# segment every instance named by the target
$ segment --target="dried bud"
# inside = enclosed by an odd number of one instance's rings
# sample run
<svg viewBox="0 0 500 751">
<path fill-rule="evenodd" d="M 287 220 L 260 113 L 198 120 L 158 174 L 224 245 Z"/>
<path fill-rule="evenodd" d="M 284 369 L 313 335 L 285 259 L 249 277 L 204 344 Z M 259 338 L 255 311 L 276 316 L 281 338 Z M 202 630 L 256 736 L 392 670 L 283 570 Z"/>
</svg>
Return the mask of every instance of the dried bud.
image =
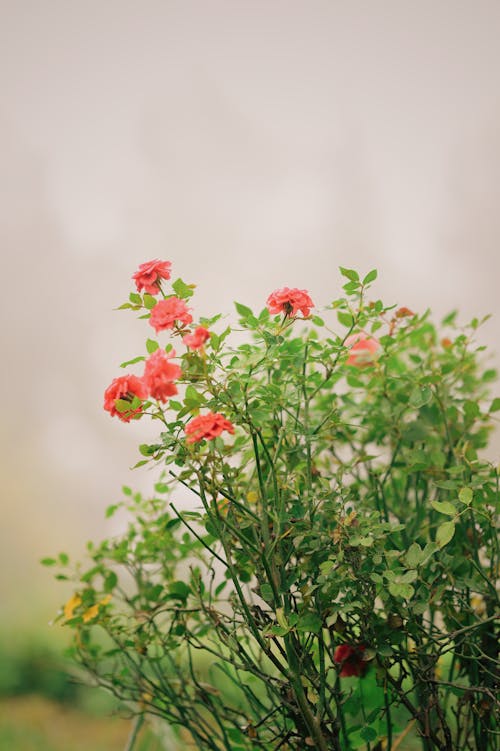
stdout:
<svg viewBox="0 0 500 751">
<path fill-rule="evenodd" d="M 416 314 L 408 308 L 403 306 L 397 310 L 395 314 L 396 318 L 412 317 Z"/>
</svg>

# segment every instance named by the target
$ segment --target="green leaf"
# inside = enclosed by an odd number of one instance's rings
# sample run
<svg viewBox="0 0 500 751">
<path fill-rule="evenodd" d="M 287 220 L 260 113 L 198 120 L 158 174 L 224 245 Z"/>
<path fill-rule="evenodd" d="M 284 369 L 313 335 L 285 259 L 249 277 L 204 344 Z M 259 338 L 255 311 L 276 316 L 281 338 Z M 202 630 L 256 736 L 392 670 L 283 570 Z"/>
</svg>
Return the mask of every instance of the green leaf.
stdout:
<svg viewBox="0 0 500 751">
<path fill-rule="evenodd" d="M 313 315 L 311 319 L 312 323 L 317 326 L 324 326 L 324 320 L 318 316 L 317 315 Z"/>
<path fill-rule="evenodd" d="M 156 298 L 152 296 L 147 293 L 145 293 L 143 297 L 144 306 L 149 310 L 150 310 L 156 306 L 157 302 Z"/>
<path fill-rule="evenodd" d="M 364 277 L 363 281 L 363 285 L 366 285 L 376 280 L 378 275 L 377 269 L 373 269 Z"/>
<path fill-rule="evenodd" d="M 322 625 L 322 621 L 320 617 L 315 613 L 307 613 L 301 616 L 300 616 L 296 626 L 297 631 L 304 632 L 308 632 L 318 634 L 321 630 Z"/>
<path fill-rule="evenodd" d="M 281 607 L 276 609 L 276 618 L 279 625 L 284 629 L 289 630 L 289 625 L 284 614 L 284 609 Z"/>
<path fill-rule="evenodd" d="M 53 558 L 47 557 L 40 560 L 41 565 L 46 566 L 51 566 L 56 565 L 57 561 Z"/>
<path fill-rule="evenodd" d="M 113 571 L 109 571 L 105 576 L 104 585 L 104 591 L 109 594 L 114 589 L 118 582 L 117 574 Z"/>
<path fill-rule="evenodd" d="M 115 504 L 108 506 L 105 512 L 105 518 L 109 518 L 113 516 L 116 511 L 119 507 L 119 505 L 118 504 Z"/>
<path fill-rule="evenodd" d="M 489 412 L 495 412 L 500 410 L 500 398 L 497 398 L 493 399 L 492 403 L 489 409 Z"/>
<path fill-rule="evenodd" d="M 146 342 L 146 348 L 148 353 L 151 354 L 157 350 L 158 348 L 159 350 L 159 345 L 157 341 L 148 338 Z"/>
<path fill-rule="evenodd" d="M 348 269 L 344 267 L 339 267 L 339 269 L 342 275 L 351 281 L 355 281 L 355 282 L 359 281 L 359 275 L 356 271 L 352 269 Z"/>
<path fill-rule="evenodd" d="M 245 319 L 252 316 L 253 318 L 253 313 L 251 309 L 248 307 L 240 303 L 236 302 L 234 302 L 237 311 L 240 315 L 241 317 Z"/>
<path fill-rule="evenodd" d="M 142 356 L 138 356 L 130 360 L 124 362 L 120 364 L 120 368 L 124 368 L 130 365 L 136 364 L 137 362 L 144 361 L 146 357 Z"/>
<path fill-rule="evenodd" d="M 371 726 L 366 726 L 361 729 L 360 734 L 362 739 L 367 742 L 373 741 L 377 739 L 378 735 L 377 731 Z"/>
<path fill-rule="evenodd" d="M 181 600 L 185 603 L 191 591 L 189 586 L 185 582 L 181 581 L 174 581 L 169 586 L 169 592 L 172 598 Z"/>
<path fill-rule="evenodd" d="M 199 406 L 205 402 L 205 398 L 198 392 L 196 390 L 192 385 L 188 385 L 186 389 L 184 403 L 190 406 Z"/>
<path fill-rule="evenodd" d="M 421 563 L 423 556 L 423 552 L 420 546 L 417 542 L 413 542 L 408 549 L 405 556 L 406 561 L 407 565 L 411 568 L 415 568 Z"/>
<path fill-rule="evenodd" d="M 142 299 L 140 294 L 134 293 L 130 293 L 129 298 L 130 302 L 136 305 L 142 306 Z"/>
<path fill-rule="evenodd" d="M 337 316 L 338 320 L 341 324 L 342 325 L 348 328 L 352 328 L 354 321 L 353 317 L 351 314 L 340 311 L 338 311 Z"/>
<path fill-rule="evenodd" d="M 458 496 L 459 500 L 465 505 L 470 505 L 473 499 L 473 493 L 472 489 L 468 487 L 464 487 L 459 491 Z"/>
<path fill-rule="evenodd" d="M 428 386 L 421 387 L 417 386 L 411 391 L 409 402 L 411 406 L 418 409 L 431 401 L 432 397 L 432 391 Z"/>
<path fill-rule="evenodd" d="M 68 554 L 64 553 L 60 553 L 58 557 L 59 561 L 60 564 L 64 566 L 68 564 L 69 562 L 69 558 Z"/>
<path fill-rule="evenodd" d="M 182 299 L 189 299 L 194 293 L 194 285 L 188 285 L 180 278 L 173 282 L 172 287 L 177 296 Z"/>
<path fill-rule="evenodd" d="M 455 531 L 455 525 L 453 521 L 449 521 L 442 524 L 437 528 L 436 537 L 436 541 L 440 548 L 442 548 L 450 542 L 454 535 Z"/>
<path fill-rule="evenodd" d="M 410 599 L 414 593 L 414 589 L 412 585 L 407 583 L 401 582 L 399 583 L 391 581 L 388 585 L 389 592 L 395 597 L 400 597 L 404 599 Z"/>
<path fill-rule="evenodd" d="M 454 516 L 457 512 L 456 508 L 454 507 L 452 503 L 446 501 L 442 502 L 438 501 L 432 501 L 431 504 L 434 509 L 440 513 L 451 516 Z"/>
</svg>

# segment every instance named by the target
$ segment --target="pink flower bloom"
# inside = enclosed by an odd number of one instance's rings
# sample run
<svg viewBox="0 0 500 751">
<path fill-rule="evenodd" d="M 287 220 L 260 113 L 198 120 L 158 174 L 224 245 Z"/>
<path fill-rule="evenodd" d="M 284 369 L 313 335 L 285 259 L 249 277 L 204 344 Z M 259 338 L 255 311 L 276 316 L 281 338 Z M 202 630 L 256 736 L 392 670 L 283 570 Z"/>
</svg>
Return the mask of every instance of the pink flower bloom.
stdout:
<svg viewBox="0 0 500 751">
<path fill-rule="evenodd" d="M 136 286 L 138 293 L 142 290 L 151 295 L 156 295 L 160 290 L 160 279 L 170 279 L 171 262 L 156 259 L 144 263 L 140 265 L 137 271 L 133 274 L 132 279 L 136 282 Z"/>
<path fill-rule="evenodd" d="M 204 326 L 200 326 L 196 328 L 194 332 L 188 334 L 183 337 L 183 341 L 189 348 L 194 350 L 201 349 L 210 336 L 209 332 Z"/>
<path fill-rule="evenodd" d="M 144 374 L 143 378 L 151 396 L 156 399 L 165 403 L 167 399 L 177 393 L 177 388 L 173 381 L 181 376 L 181 370 L 180 366 L 169 361 L 175 354 L 175 350 L 167 354 L 158 348 L 146 361 Z"/>
<path fill-rule="evenodd" d="M 198 416 L 190 421 L 185 428 L 185 432 L 188 436 L 187 443 L 193 443 L 198 442 L 204 439 L 209 440 L 213 440 L 225 430 L 234 435 L 234 427 L 232 423 L 226 419 L 221 414 L 209 412 L 207 414 Z"/>
<path fill-rule="evenodd" d="M 310 315 L 310 308 L 314 307 L 314 303 L 306 290 L 302 290 L 295 288 L 291 289 L 286 287 L 274 291 L 269 296 L 266 303 L 268 311 L 272 314 L 279 314 L 283 313 L 289 317 L 296 316 L 300 310 L 305 318 Z"/>
<path fill-rule="evenodd" d="M 367 334 L 361 332 L 348 337 L 345 341 L 345 346 L 351 350 L 347 362 L 348 365 L 353 365 L 359 367 L 372 364 L 375 360 L 375 356 L 381 347 L 379 341 L 375 338 Z"/>
<path fill-rule="evenodd" d="M 341 665 L 340 673 L 340 677 L 363 676 L 366 670 L 368 664 L 364 657 L 365 646 L 361 645 L 355 646 L 347 644 L 343 644 L 336 647 L 333 657 L 335 663 Z"/>
<path fill-rule="evenodd" d="M 157 332 L 166 329 L 172 329 L 177 321 L 186 325 L 191 323 L 193 319 L 184 301 L 177 297 L 171 297 L 160 301 L 152 308 L 149 323 Z"/>
<path fill-rule="evenodd" d="M 142 406 L 129 411 L 121 412 L 116 408 L 116 401 L 119 400 L 131 402 L 135 396 L 142 400 L 147 398 L 148 394 L 147 388 L 143 380 L 133 375 L 126 375 L 114 379 L 111 384 L 106 390 L 104 396 L 104 409 L 110 412 L 110 416 L 118 416 L 123 422 L 130 422 L 131 419 L 142 412 Z"/>
</svg>

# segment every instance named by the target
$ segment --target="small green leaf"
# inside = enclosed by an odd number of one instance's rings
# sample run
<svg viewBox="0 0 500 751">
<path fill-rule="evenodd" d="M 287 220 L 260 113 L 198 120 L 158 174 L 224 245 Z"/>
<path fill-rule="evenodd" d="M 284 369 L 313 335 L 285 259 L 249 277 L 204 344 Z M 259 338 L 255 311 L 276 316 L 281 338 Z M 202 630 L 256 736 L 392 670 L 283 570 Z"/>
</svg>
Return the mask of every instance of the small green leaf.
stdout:
<svg viewBox="0 0 500 751">
<path fill-rule="evenodd" d="M 188 285 L 180 278 L 173 282 L 172 287 L 177 296 L 182 299 L 189 299 L 194 293 L 194 285 Z"/>
<path fill-rule="evenodd" d="M 297 631 L 314 633 L 318 634 L 321 630 L 322 625 L 322 621 L 320 617 L 315 613 L 310 612 L 305 614 L 300 617 L 297 623 Z"/>
<path fill-rule="evenodd" d="M 472 489 L 468 487 L 464 487 L 459 491 L 458 496 L 459 500 L 465 505 L 470 505 L 473 499 L 473 493 Z"/>
<path fill-rule="evenodd" d="M 420 546 L 417 542 L 413 542 L 408 549 L 405 556 L 406 561 L 407 565 L 411 568 L 415 568 L 421 563 L 423 556 L 423 552 Z"/>
<path fill-rule="evenodd" d="M 441 549 L 450 542 L 454 535 L 455 531 L 455 525 L 453 521 L 449 521 L 442 524 L 437 528 L 436 537 L 436 541 Z"/>
<path fill-rule="evenodd" d="M 359 275 L 356 271 L 352 269 L 348 269 L 344 267 L 339 267 L 339 269 L 342 275 L 351 281 L 355 281 L 355 282 L 359 281 Z"/>
<path fill-rule="evenodd" d="M 496 397 L 498 398 L 493 399 L 492 403 L 489 409 L 489 412 L 495 412 L 500 410 L 500 398 Z"/>
<path fill-rule="evenodd" d="M 253 316 L 253 314 L 252 310 L 248 307 L 240 303 L 236 302 L 235 301 L 235 306 L 237 311 L 240 315 L 241 317 L 246 319 L 247 318 L 251 316 Z"/>
<path fill-rule="evenodd" d="M 388 585 L 389 592 L 395 597 L 400 597 L 404 599 L 410 599 L 414 593 L 414 589 L 412 585 L 407 583 L 402 582 L 398 583 L 391 580 Z"/>
<path fill-rule="evenodd" d="M 130 302 L 136 305 L 142 306 L 142 299 L 140 294 L 134 293 L 130 293 L 129 298 Z"/>
<path fill-rule="evenodd" d="M 126 366 L 132 365 L 145 360 L 144 356 L 138 356 L 130 360 L 124 362 L 120 364 L 120 367 L 123 368 L 128 367 Z"/>
<path fill-rule="evenodd" d="M 109 518 L 113 516 L 116 511 L 119 507 L 119 505 L 118 504 L 115 504 L 108 506 L 105 512 L 105 518 Z"/>
<path fill-rule="evenodd" d="M 156 306 L 157 302 L 156 298 L 152 296 L 147 293 L 145 293 L 143 297 L 144 306 L 149 310 L 150 310 Z"/>
<path fill-rule="evenodd" d="M 366 726 L 361 729 L 360 734 L 362 739 L 367 742 L 373 741 L 377 739 L 378 735 L 377 731 L 371 726 Z"/>
<path fill-rule="evenodd" d="M 340 311 L 337 314 L 338 321 L 344 326 L 348 328 L 352 328 L 354 321 L 353 317 L 351 314 Z"/>
<path fill-rule="evenodd" d="M 47 557 L 40 560 L 41 565 L 46 566 L 51 566 L 56 565 L 57 561 L 53 558 Z"/>
<path fill-rule="evenodd" d="M 289 629 L 289 625 L 284 614 L 284 609 L 280 607 L 276 609 L 276 618 L 279 625 L 283 628 L 288 630 Z"/>
<path fill-rule="evenodd" d="M 159 345 L 157 341 L 148 338 L 146 342 L 146 348 L 148 353 L 151 354 L 157 350 L 158 348 L 159 350 Z"/>
<path fill-rule="evenodd" d="M 417 386 L 411 391 L 409 402 L 411 406 L 418 409 L 431 401 L 432 397 L 432 391 L 428 386 L 421 387 Z"/>
<path fill-rule="evenodd" d="M 317 315 L 313 315 L 311 319 L 312 323 L 317 326 L 324 326 L 324 320 L 318 316 Z"/>
<path fill-rule="evenodd" d="M 440 513 L 451 516 L 455 515 L 457 511 L 455 507 L 454 507 L 452 503 L 446 501 L 442 502 L 438 501 L 432 501 L 431 504 L 434 509 Z"/>
<path fill-rule="evenodd" d="M 377 279 L 378 273 L 376 269 L 372 269 L 364 278 L 363 281 L 363 285 L 366 285 Z"/>
</svg>

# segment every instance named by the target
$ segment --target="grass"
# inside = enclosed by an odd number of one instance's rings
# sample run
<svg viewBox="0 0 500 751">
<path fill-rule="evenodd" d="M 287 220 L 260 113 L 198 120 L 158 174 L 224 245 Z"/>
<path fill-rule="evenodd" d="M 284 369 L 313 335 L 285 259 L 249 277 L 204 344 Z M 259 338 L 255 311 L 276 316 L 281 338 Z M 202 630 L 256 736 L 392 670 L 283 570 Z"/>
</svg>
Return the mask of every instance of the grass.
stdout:
<svg viewBox="0 0 500 751">
<path fill-rule="evenodd" d="M 9 698 L 0 701 L 0 748 L 10 751 L 90 751 L 124 751 L 125 746 L 132 726 L 132 722 L 118 717 L 107 717 L 92 715 L 85 711 L 66 706 L 44 697 L 34 695 Z M 165 747 L 161 745 L 148 728 L 144 728 L 133 751 L 165 751 Z M 175 751 L 170 747 L 169 751 Z"/>
</svg>

